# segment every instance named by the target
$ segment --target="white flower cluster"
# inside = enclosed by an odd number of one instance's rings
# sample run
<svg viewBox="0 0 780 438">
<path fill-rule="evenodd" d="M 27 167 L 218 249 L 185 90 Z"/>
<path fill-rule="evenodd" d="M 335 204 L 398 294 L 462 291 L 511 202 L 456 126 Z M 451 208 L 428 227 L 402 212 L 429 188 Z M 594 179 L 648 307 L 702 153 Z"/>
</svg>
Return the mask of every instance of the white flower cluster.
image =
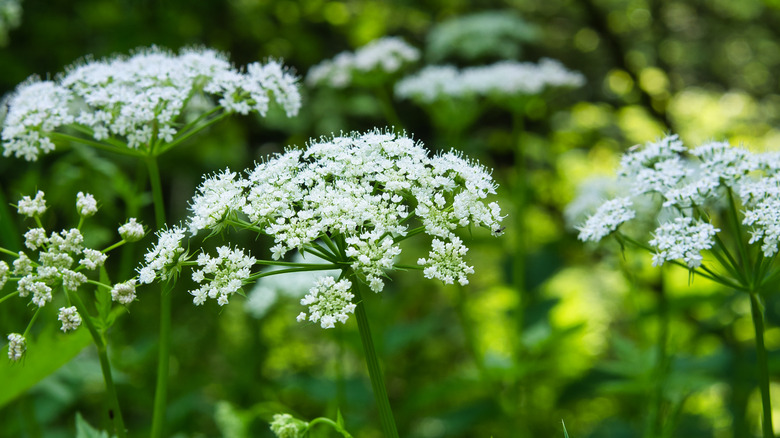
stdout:
<svg viewBox="0 0 780 438">
<path fill-rule="evenodd" d="M 40 154 L 52 151 L 55 145 L 47 135 L 61 126 L 74 124 L 97 141 L 117 138 L 132 148 L 149 147 L 154 143 L 170 143 L 175 139 L 181 126 L 179 117 L 193 96 L 203 93 L 213 96 L 225 111 L 246 114 L 256 112 L 264 117 L 272 99 L 285 110 L 288 116 L 296 115 L 302 105 L 296 76 L 290 73 L 277 61 L 249 64 L 244 72 L 235 69 L 222 53 L 209 49 L 184 49 L 177 55 L 155 47 L 139 51 L 131 57 L 118 57 L 96 61 L 91 60 L 74 65 L 55 81 L 31 79 L 21 84 L 8 100 L 8 114 L 3 124 L 2 137 L 5 156 L 14 155 L 33 162 Z"/>
<path fill-rule="evenodd" d="M 633 196 L 616 198 L 605 202 L 579 229 L 579 239 L 586 241 L 598 241 L 615 231 L 622 223 L 639 216 L 632 206 L 636 200 L 657 199 L 655 214 L 663 219 L 648 244 L 656 249 L 654 264 L 659 265 L 667 261 L 682 259 L 691 269 L 701 266 L 703 258 L 701 252 L 712 248 L 715 236 L 720 230 L 705 220 L 724 208 L 737 208 L 736 214 L 743 216 L 742 223 L 751 228 L 752 237 L 748 244 L 761 243 L 765 257 L 777 254 L 780 241 L 780 164 L 777 154 L 757 154 L 740 147 L 732 147 L 726 142 L 710 142 L 690 150 L 686 148 L 676 135 L 671 135 L 654 142 L 649 142 L 643 147 L 634 147 L 622 158 L 619 172 L 619 185 L 626 187 Z"/>
<path fill-rule="evenodd" d="M 219 306 L 227 304 L 230 296 L 241 288 L 251 273 L 251 267 L 257 262 L 255 258 L 245 254 L 241 249 L 232 249 L 226 246 L 217 247 L 218 256 L 214 257 L 202 252 L 197 259 L 197 263 L 201 268 L 193 272 L 192 279 L 200 285 L 199 289 L 188 292 L 194 296 L 193 301 L 197 306 L 203 304 L 207 298 L 217 299 Z"/>
<path fill-rule="evenodd" d="M 685 261 L 689 268 L 695 268 L 701 266 L 703 258 L 700 251 L 709 250 L 714 243 L 713 239 L 716 233 L 720 231 L 711 224 L 695 221 L 689 217 L 678 217 L 672 222 L 665 223 L 656 229 L 654 238 L 650 240 L 649 244 L 657 248 L 658 252 L 653 256 L 653 266 L 660 266 L 666 261 L 681 259 Z"/>
<path fill-rule="evenodd" d="M 395 85 L 396 97 L 409 99 L 425 104 L 448 99 L 459 99 L 480 96 L 502 98 L 520 95 L 536 95 L 551 87 L 581 87 L 586 81 L 582 74 L 567 70 L 560 62 L 550 59 L 543 59 L 537 64 L 527 62 L 503 61 L 487 66 L 469 67 L 459 70 L 452 66 L 430 66 L 411 76 L 406 77 Z"/>
<path fill-rule="evenodd" d="M 331 60 L 327 60 L 312 67 L 307 75 L 306 81 L 309 86 L 316 86 L 322 84 L 336 88 L 343 88 L 354 82 L 356 78 L 366 76 L 378 72 L 389 74 L 394 73 L 406 64 L 417 61 L 420 57 L 419 50 L 408 44 L 402 39 L 397 37 L 385 37 L 373 41 L 354 52 L 342 52 Z"/>
<path fill-rule="evenodd" d="M 8 347 L 8 356 L 11 361 L 19 361 L 22 357 L 26 351 L 26 340 L 24 336 L 20 334 L 16 333 L 12 333 L 7 336 L 9 342 Z"/>
<path fill-rule="evenodd" d="M 532 40 L 537 34 L 537 30 L 511 10 L 497 10 L 477 13 L 457 17 L 438 24 L 428 33 L 427 42 L 427 52 L 431 61 L 438 61 L 449 56 L 456 56 L 463 59 L 471 60 L 486 56 L 494 56 L 504 59 L 516 59 L 520 53 L 520 44 Z"/>
<path fill-rule="evenodd" d="M 69 307 L 61 307 L 59 310 L 58 318 L 62 323 L 61 331 L 65 332 L 72 331 L 76 329 L 81 325 L 82 321 L 81 317 L 74 305 Z"/>
<path fill-rule="evenodd" d="M 305 297 L 301 299 L 301 304 L 307 306 L 309 310 L 308 320 L 312 322 L 319 322 L 322 328 L 334 328 L 336 322 L 346 323 L 349 317 L 349 314 L 353 313 L 357 305 L 351 302 L 355 295 L 351 292 L 352 283 L 348 280 L 344 279 L 337 281 L 331 276 L 326 276 L 318 279 Z M 300 322 L 307 319 L 307 313 L 301 312 L 296 319 Z"/>
<path fill-rule="evenodd" d="M 409 219 L 417 218 L 426 233 L 444 242 L 453 242 L 455 229 L 475 225 L 487 228 L 500 235 L 500 209 L 497 203 L 485 204 L 484 199 L 495 192 L 495 183 L 486 169 L 451 152 L 431 158 L 423 148 L 411 139 L 391 132 L 372 132 L 323 140 L 310 144 L 306 151 L 291 150 L 259 165 L 243 180 L 237 180 L 228 172 L 206 179 L 191 203 L 190 231 L 194 233 L 208 223 L 208 228 L 217 228 L 223 219 L 242 212 L 251 222 L 274 238 L 273 258 L 278 260 L 292 249 L 302 250 L 324 236 L 342 236 L 344 253 L 353 269 L 362 276 L 374 292 L 382 291 L 384 272 L 392 268 L 395 257 L 401 253 L 398 243 L 409 232 Z M 461 260 L 431 257 L 428 266 L 439 266 L 444 273 Z M 220 184 L 221 180 L 234 181 L 235 188 L 243 192 L 242 196 Z"/>
<path fill-rule="evenodd" d="M 157 231 L 158 241 L 144 256 L 146 264 L 138 269 L 139 277 L 139 283 L 144 284 L 152 283 L 156 279 L 167 280 L 178 271 L 178 264 L 185 251 L 181 244 L 185 236 L 185 229 L 175 225 L 174 228 Z"/>
<path fill-rule="evenodd" d="M 630 197 L 623 197 L 610 200 L 604 203 L 597 209 L 596 213 L 589 217 L 583 225 L 576 228 L 580 231 L 579 238 L 584 241 L 598 241 L 617 229 L 623 223 L 635 217 L 635 211 L 631 209 L 632 203 Z"/>
<path fill-rule="evenodd" d="M 127 223 L 124 224 L 118 228 L 118 232 L 122 238 L 124 240 L 128 242 L 134 242 L 139 240 L 143 238 L 145 234 L 144 230 L 143 225 L 137 222 L 136 218 L 130 218 Z"/>
<path fill-rule="evenodd" d="M 272 422 L 270 424 L 270 428 L 272 432 L 278 438 L 303 438 L 308 430 L 309 423 L 295 418 L 289 414 L 274 414 Z"/>
<path fill-rule="evenodd" d="M 31 199 L 30 196 L 25 196 L 18 202 L 17 207 L 18 213 L 31 217 L 42 215 L 47 209 L 43 191 L 38 191 L 35 197 Z"/>
<path fill-rule="evenodd" d="M 107 256 L 100 251 L 83 246 L 84 239 L 80 231 L 75 228 L 49 234 L 42 228 L 32 228 L 25 233 L 25 245 L 29 250 L 38 252 L 38 257 L 32 257 L 24 252 L 19 252 L 13 263 L 12 275 L 17 281 L 18 292 L 21 297 L 31 296 L 34 304 L 41 307 L 52 300 L 52 288 L 60 284 L 70 290 L 76 290 L 87 281 L 87 277 L 79 270 L 84 269 L 95 270 L 105 263 Z M 19 213 L 28 216 L 37 216 L 45 211 L 44 193 L 40 190 L 34 199 L 26 195 L 18 204 Z M 0 289 L 8 279 L 9 266 L 3 261 L 0 265 Z M 80 193 L 77 199 L 77 208 L 83 208 L 83 199 L 95 199 L 89 194 Z"/>
<path fill-rule="evenodd" d="M 85 217 L 91 217 L 98 211 L 97 202 L 92 194 L 85 194 L 82 192 L 78 192 L 77 196 L 77 200 L 76 207 L 78 212 L 80 216 Z"/>
<path fill-rule="evenodd" d="M 277 261 L 291 251 L 311 252 L 352 270 L 375 292 L 383 291 L 385 278 L 401 252 L 400 242 L 413 234 L 427 233 L 433 240 L 429 258 L 418 260 L 427 277 L 466 284 L 473 269 L 462 260 L 468 250 L 455 234 L 455 229 L 473 226 L 488 228 L 495 235 L 501 234 L 501 212 L 497 202 L 487 203 L 485 198 L 495 193 L 496 185 L 485 168 L 452 152 L 430 157 L 423 147 L 407 137 L 395 133 L 376 131 L 324 139 L 310 143 L 306 150 L 290 150 L 258 165 L 243 178 L 228 170 L 205 179 L 192 199 L 188 227 L 193 235 L 204 229 L 217 232 L 229 224 L 239 226 L 246 217 L 253 228 L 273 237 L 272 258 Z M 342 299 L 347 292 L 343 282 L 321 280 L 305 299 L 307 305 L 317 304 L 319 311 L 310 309 L 308 319 L 329 326 L 346 318 L 349 299 Z M 206 296 L 225 300 L 249 274 L 232 268 L 224 268 L 227 273 L 224 282 L 232 284 L 225 294 L 203 287 L 194 293 L 196 303 L 202 303 Z M 151 266 L 163 246 L 172 254 L 180 254 L 182 231 L 170 244 L 159 244 L 146 257 Z M 153 280 L 155 268 L 144 267 L 140 270 L 142 283 Z M 203 253 L 197 263 L 203 267 L 216 262 Z M 208 272 L 204 270 L 195 271 L 194 280 L 200 283 Z M 323 300 L 331 302 L 326 313 Z"/>
<path fill-rule="evenodd" d="M 114 301 L 124 305 L 128 305 L 134 301 L 136 297 L 136 279 L 132 279 L 126 282 L 117 284 L 112 288 L 111 292 L 112 301 Z"/>
</svg>

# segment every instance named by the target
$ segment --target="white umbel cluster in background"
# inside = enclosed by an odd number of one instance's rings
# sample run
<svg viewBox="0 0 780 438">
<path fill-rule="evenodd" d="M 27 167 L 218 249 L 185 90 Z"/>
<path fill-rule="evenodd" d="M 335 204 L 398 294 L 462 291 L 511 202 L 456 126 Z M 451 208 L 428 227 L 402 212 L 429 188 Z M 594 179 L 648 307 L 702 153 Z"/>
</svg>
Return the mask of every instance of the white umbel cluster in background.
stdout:
<svg viewBox="0 0 780 438">
<path fill-rule="evenodd" d="M 468 67 L 460 70 L 451 65 L 429 66 L 415 74 L 402 79 L 395 85 L 395 93 L 398 98 L 413 100 L 423 104 L 430 104 L 439 100 L 469 98 L 478 96 L 503 98 L 511 96 L 536 95 L 550 88 L 561 87 L 579 87 L 585 84 L 585 77 L 577 72 L 567 70 L 560 62 L 550 59 L 542 59 L 538 63 L 511 61 L 503 61 L 487 66 Z"/>
<path fill-rule="evenodd" d="M 324 85 L 336 88 L 344 88 L 351 84 L 355 76 L 380 72 L 387 74 L 395 73 L 405 65 L 417 61 L 420 57 L 419 50 L 408 44 L 402 39 L 398 37 L 385 37 L 373 41 L 353 52 L 342 52 L 330 60 L 324 61 L 312 67 L 309 71 L 306 78 L 307 85 L 311 86 Z"/>
</svg>

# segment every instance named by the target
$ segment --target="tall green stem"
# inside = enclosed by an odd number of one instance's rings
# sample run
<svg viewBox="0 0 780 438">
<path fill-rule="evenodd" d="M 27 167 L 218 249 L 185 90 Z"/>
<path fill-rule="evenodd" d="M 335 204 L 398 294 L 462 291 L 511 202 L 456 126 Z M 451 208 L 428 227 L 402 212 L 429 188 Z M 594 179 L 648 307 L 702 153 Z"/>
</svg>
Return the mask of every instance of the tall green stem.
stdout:
<svg viewBox="0 0 780 438">
<path fill-rule="evenodd" d="M 762 424 L 763 438 L 774 438 L 772 422 L 772 413 L 770 395 L 768 364 L 767 354 L 764 343 L 764 323 L 763 310 L 757 293 L 751 292 L 750 294 L 752 317 L 755 329 L 755 339 L 758 367 L 758 374 L 759 386 L 762 398 L 763 418 Z"/>
<path fill-rule="evenodd" d="M 156 156 L 147 156 L 145 159 L 152 191 L 155 215 L 156 227 L 160 230 L 166 223 L 166 217 L 160 175 Z"/>
<path fill-rule="evenodd" d="M 380 423 L 384 434 L 386 438 L 397 438 L 399 437 L 391 408 L 385 386 L 384 378 L 381 370 L 371 334 L 368 320 L 361 292 L 360 280 L 353 275 L 351 279 L 353 283 L 353 290 L 357 303 L 355 313 L 370 379 L 380 418 Z"/>
<path fill-rule="evenodd" d="M 74 292 L 68 291 L 68 295 L 77 308 L 79 313 L 83 316 L 83 320 L 92 337 L 97 349 L 102 372 L 111 409 L 110 417 L 112 417 L 117 438 L 124 438 L 127 436 L 121 410 L 112 376 L 110 364 L 107 353 L 107 347 L 104 336 L 93 323 L 92 319 L 78 293 Z"/>
<path fill-rule="evenodd" d="M 153 416 L 151 438 L 163 438 L 166 411 L 169 367 L 169 362 L 171 342 L 171 321 L 172 295 L 170 287 L 166 284 L 162 288 L 160 298 L 160 319 L 157 376 L 153 409 Z M 156 225 L 159 230 L 166 224 L 166 218 L 161 183 L 157 161 L 155 156 L 149 156 L 145 158 L 150 180 L 154 203 Z"/>
</svg>

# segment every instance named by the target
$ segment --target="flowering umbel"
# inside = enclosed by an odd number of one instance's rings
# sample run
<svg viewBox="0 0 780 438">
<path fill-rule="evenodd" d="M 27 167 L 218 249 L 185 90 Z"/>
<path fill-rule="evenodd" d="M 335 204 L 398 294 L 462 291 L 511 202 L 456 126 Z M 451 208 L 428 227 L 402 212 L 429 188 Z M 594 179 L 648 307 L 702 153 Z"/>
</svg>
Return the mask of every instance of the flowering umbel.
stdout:
<svg viewBox="0 0 780 438">
<path fill-rule="evenodd" d="M 33 77 L 19 85 L 7 101 L 8 111 L 2 126 L 2 141 L 5 156 L 13 155 L 34 162 L 40 154 L 51 152 L 56 146 L 50 137 L 60 128 L 70 126 L 85 135 L 84 142 L 109 148 L 142 149 L 147 153 L 153 148 L 164 148 L 186 138 L 206 124 L 218 112 L 247 114 L 254 111 L 264 117 L 274 101 L 290 116 L 297 114 L 301 105 L 296 76 L 290 73 L 277 60 L 250 64 L 243 70 L 235 69 L 223 54 L 211 49 L 184 49 L 177 54 L 155 47 L 140 50 L 130 57 L 121 56 L 100 60 L 85 60 L 70 67 L 55 80 L 41 80 Z M 193 118 L 202 125 L 182 123 L 183 114 L 196 111 Z M 202 97 L 214 100 L 216 107 L 196 108 Z"/>
<path fill-rule="evenodd" d="M 94 215 L 97 210 L 97 202 L 91 194 L 81 192 L 77 193 L 76 208 L 81 218 L 78 227 L 49 232 L 42 228 L 40 216 L 46 212 L 46 202 L 44 192 L 39 190 L 35 197 L 25 196 L 17 203 L 18 214 L 34 219 L 37 227 L 29 229 L 24 235 L 24 243 L 26 250 L 15 253 L 4 248 L 0 248 L 0 252 L 16 257 L 10 264 L 0 260 L 0 290 L 9 284 L 15 284 L 17 290 L 5 296 L 17 295 L 22 298 L 29 297 L 32 304 L 37 308 L 36 312 L 54 300 L 56 292 L 61 291 L 69 303 L 73 294 L 89 282 L 98 287 L 98 293 L 108 293 L 112 286 L 98 281 L 88 280 L 89 271 L 96 271 L 103 267 L 108 257 L 107 252 L 124 244 L 124 240 L 102 251 L 87 247 L 80 227 L 85 218 Z M 75 305 L 59 307 L 58 318 L 62 324 L 61 330 L 67 333 L 76 329 L 82 324 L 82 315 Z M 21 358 L 26 348 L 26 340 L 21 334 L 9 334 L 9 356 L 13 361 Z M 135 280 L 129 280 L 132 284 L 134 289 Z M 142 230 L 142 226 L 131 219 Z"/>
<path fill-rule="evenodd" d="M 430 157 L 422 145 L 401 134 L 375 131 L 312 141 L 305 150 L 291 149 L 259 164 L 242 176 L 228 170 L 206 178 L 191 201 L 188 228 L 193 235 L 204 229 L 213 232 L 223 231 L 229 225 L 268 235 L 274 239 L 270 261 L 256 261 L 238 249 L 220 248 L 218 257 L 201 254 L 196 262 L 182 262 L 197 267 L 192 277 L 202 288 L 192 292 L 196 305 L 214 297 L 222 304 L 243 284 L 266 275 L 297 270 L 341 270 L 345 277 L 338 280 L 328 276 L 319 280 L 301 302 L 310 309 L 298 316 L 331 328 L 335 322 L 345 322 L 354 309 L 352 289 L 354 277 L 375 292 L 382 291 L 389 271 L 397 269 L 396 260 L 402 253 L 401 241 L 419 234 L 426 234 L 431 246 L 429 256 L 417 260 L 426 277 L 465 284 L 473 270 L 464 260 L 467 249 L 455 231 L 465 227 L 484 227 L 496 236 L 502 233 L 500 206 L 485 199 L 496 192 L 496 184 L 486 169 L 453 151 Z M 141 283 L 152 281 L 157 274 L 166 279 L 167 266 L 177 265 L 173 260 L 185 256 L 181 244 L 184 230 L 176 227 L 171 238 L 171 231 L 160 234 L 160 241 L 146 256 L 148 264 L 139 270 Z M 312 254 L 328 263 L 315 265 L 285 262 L 283 258 L 293 250 Z M 252 264 L 289 266 L 287 270 L 248 274 Z"/>
<path fill-rule="evenodd" d="M 579 238 L 584 241 L 597 241 L 616 232 L 619 239 L 636 243 L 654 252 L 654 266 L 670 262 L 681 264 L 703 275 L 727 285 L 754 292 L 773 277 L 771 267 L 778 248 L 780 218 L 777 200 L 780 193 L 780 156 L 774 153 L 754 153 L 742 147 L 733 147 L 723 142 L 710 142 L 689 150 L 675 134 L 631 150 L 623 156 L 618 174 L 619 182 L 628 194 L 605 202 L 579 228 Z M 619 231 L 623 224 L 633 220 L 660 222 L 646 245 Z M 762 246 L 759 258 L 747 247 L 754 244 Z M 654 201 L 657 207 L 651 212 L 647 211 L 648 201 Z M 723 269 L 710 269 L 712 262 L 717 262 Z M 712 253 L 713 259 L 708 262 L 705 251 Z M 749 233 L 751 237 L 747 242 L 742 236 Z M 635 204 L 646 206 L 639 210 L 634 208 Z M 729 236 L 720 237 L 723 232 Z"/>
</svg>

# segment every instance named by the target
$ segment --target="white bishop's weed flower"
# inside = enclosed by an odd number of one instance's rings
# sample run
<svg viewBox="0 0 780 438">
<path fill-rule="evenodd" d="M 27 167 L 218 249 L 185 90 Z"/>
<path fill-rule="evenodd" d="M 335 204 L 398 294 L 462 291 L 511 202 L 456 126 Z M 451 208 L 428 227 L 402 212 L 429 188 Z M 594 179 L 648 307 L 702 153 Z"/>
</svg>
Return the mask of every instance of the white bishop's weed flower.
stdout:
<svg viewBox="0 0 780 438">
<path fill-rule="evenodd" d="M 484 227 L 496 236 L 502 232 L 499 204 L 486 199 L 496 191 L 496 184 L 485 168 L 452 152 L 431 157 L 420 144 L 407 137 L 391 132 L 373 131 L 312 141 L 305 150 L 291 149 L 257 165 L 243 176 L 228 170 L 204 179 L 192 201 L 188 226 L 192 236 L 204 229 L 214 234 L 230 226 L 272 236 L 271 260 L 257 260 L 240 248 L 220 247 L 216 257 L 201 253 L 195 261 L 187 261 L 181 241 L 183 230 L 176 227 L 176 239 L 162 232 L 158 244 L 147 255 L 147 265 L 140 268 L 140 282 L 152 281 L 156 275 L 166 279 L 171 267 L 189 265 L 194 268 L 193 279 L 201 287 L 191 292 L 197 305 L 212 297 L 222 304 L 244 284 L 264 276 L 293 272 L 337 269 L 341 271 L 339 278 L 329 276 L 318 279 L 301 302 L 309 309 L 297 318 L 319 323 L 324 328 L 333 327 L 335 322 L 345 322 L 355 308 L 355 282 L 365 283 L 373 292 L 381 292 L 390 271 L 397 269 L 403 241 L 416 235 L 430 243 L 429 254 L 410 267 L 422 270 L 426 278 L 438 279 L 448 284 L 468 284 L 468 275 L 475 272 L 465 259 L 468 249 L 454 232 L 461 227 Z M 314 254 L 321 263 L 286 262 L 282 259 L 295 250 L 303 254 Z M 277 265 L 286 268 L 249 273 L 252 265 Z"/>
<path fill-rule="evenodd" d="M 40 217 L 47 210 L 43 191 L 38 191 L 35 197 L 25 196 L 16 205 L 19 214 L 34 219 L 36 226 L 24 233 L 25 251 L 14 252 L 0 246 L 0 254 L 12 257 L 13 261 L 0 260 L 0 290 L 9 289 L 15 285 L 15 290 L 0 297 L 0 302 L 13 297 L 29 298 L 37 315 L 41 308 L 56 300 L 56 294 L 60 291 L 69 305 L 59 309 L 58 319 L 62 322 L 62 331 L 73 331 L 81 325 L 84 310 L 71 303 L 75 292 L 84 288 L 97 289 L 97 293 L 109 294 L 112 285 L 89 279 L 90 274 L 101 269 L 106 263 L 108 252 L 126 243 L 125 238 L 103 250 L 85 247 L 81 226 L 85 218 L 98 212 L 97 202 L 91 194 L 77 193 L 76 210 L 81 217 L 78 227 L 49 232 L 43 228 Z M 36 317 L 34 315 L 24 334 L 9 334 L 9 356 L 13 360 L 19 360 L 26 349 L 25 337 Z M 139 227 L 142 236 L 144 228 L 133 219 L 121 227 Z M 113 299 L 124 305 L 132 301 Z"/>
<path fill-rule="evenodd" d="M 734 288 L 755 293 L 776 280 L 779 272 L 774 263 L 780 239 L 780 157 L 776 154 L 758 154 L 741 147 L 733 147 L 723 142 L 711 142 L 692 149 L 686 148 L 675 134 L 633 149 L 623 156 L 618 174 L 618 182 L 629 195 L 607 200 L 578 228 L 580 240 L 596 242 L 609 235 L 614 235 L 622 242 L 632 243 L 652 251 L 654 266 L 670 262 L 684 266 L 696 273 Z M 648 240 L 620 230 L 629 221 L 655 222 L 656 228 Z M 655 209 L 647 210 L 648 201 L 655 202 Z"/>
<path fill-rule="evenodd" d="M 511 61 L 503 61 L 489 65 L 465 68 L 460 70 L 451 65 L 429 66 L 414 74 L 404 78 L 395 85 L 395 93 L 397 97 L 412 100 L 422 105 L 429 105 L 438 102 L 453 99 L 459 100 L 480 97 L 488 97 L 501 101 L 508 98 L 539 94 L 548 89 L 560 87 L 570 87 L 575 88 L 584 85 L 585 79 L 582 74 L 566 69 L 560 62 L 550 59 L 542 59 L 538 63 Z"/>
<path fill-rule="evenodd" d="M 311 68 L 306 77 L 306 81 L 309 86 L 325 85 L 336 88 L 345 88 L 351 84 L 366 85 L 375 85 L 383 82 L 383 77 L 397 72 L 407 65 L 416 61 L 420 58 L 420 51 L 407 43 L 399 37 L 385 37 L 373 41 L 353 52 L 342 52 L 331 60 L 327 60 Z"/>
<path fill-rule="evenodd" d="M 187 139 L 196 132 L 232 113 L 247 114 L 254 111 L 264 117 L 274 101 L 289 116 L 297 115 L 301 105 L 301 99 L 297 84 L 298 78 L 277 61 L 255 62 L 240 70 L 233 67 L 224 54 L 210 49 L 184 49 L 177 54 L 154 47 L 140 50 L 131 56 L 120 56 L 99 60 L 88 59 L 78 62 L 52 80 L 41 80 L 33 77 L 22 83 L 3 105 L 7 105 L 7 113 L 2 125 L 2 142 L 5 156 L 13 155 L 33 162 L 42 154 L 54 151 L 56 139 L 70 140 L 130 155 L 158 155 Z M 211 103 L 203 107 L 204 97 Z"/>
</svg>

